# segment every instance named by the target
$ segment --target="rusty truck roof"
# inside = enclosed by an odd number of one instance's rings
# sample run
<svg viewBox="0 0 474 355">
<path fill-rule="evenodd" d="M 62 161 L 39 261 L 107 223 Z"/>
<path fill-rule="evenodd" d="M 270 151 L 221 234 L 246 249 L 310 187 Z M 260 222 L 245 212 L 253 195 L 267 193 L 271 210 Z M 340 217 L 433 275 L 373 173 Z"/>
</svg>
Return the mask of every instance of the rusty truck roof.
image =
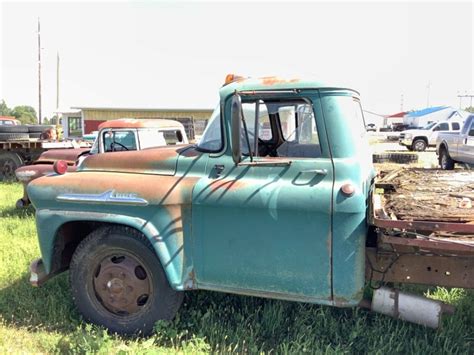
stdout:
<svg viewBox="0 0 474 355">
<path fill-rule="evenodd" d="M 98 128 L 100 129 L 109 128 L 164 128 L 162 129 L 171 128 L 184 128 L 184 126 L 179 122 L 175 120 L 163 119 L 143 119 L 125 118 L 121 118 L 123 119 L 118 119 L 106 121 L 100 124 Z"/>
<path fill-rule="evenodd" d="M 288 90 L 299 89 L 338 89 L 354 91 L 355 93 L 359 94 L 357 91 L 346 86 L 336 85 L 324 83 L 320 81 L 294 78 L 287 79 L 274 76 L 257 78 L 246 78 L 235 76 L 233 81 L 228 84 L 223 86 L 220 90 L 220 97 L 222 99 L 235 92 L 248 91 Z"/>
</svg>

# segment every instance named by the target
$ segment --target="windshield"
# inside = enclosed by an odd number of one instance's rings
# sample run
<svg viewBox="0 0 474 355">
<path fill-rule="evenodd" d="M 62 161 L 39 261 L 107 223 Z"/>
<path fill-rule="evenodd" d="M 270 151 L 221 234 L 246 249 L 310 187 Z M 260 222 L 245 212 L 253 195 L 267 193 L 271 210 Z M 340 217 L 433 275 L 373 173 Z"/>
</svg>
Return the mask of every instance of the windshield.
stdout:
<svg viewBox="0 0 474 355">
<path fill-rule="evenodd" d="M 422 128 L 422 129 L 427 130 L 431 129 L 437 122 L 430 122 L 432 123 L 428 123 L 427 125 Z"/>
<path fill-rule="evenodd" d="M 202 137 L 197 146 L 201 149 L 207 151 L 217 151 L 221 149 L 222 145 L 222 134 L 220 114 L 220 107 L 218 106 L 214 111 L 211 116 L 206 127 Z"/>
</svg>

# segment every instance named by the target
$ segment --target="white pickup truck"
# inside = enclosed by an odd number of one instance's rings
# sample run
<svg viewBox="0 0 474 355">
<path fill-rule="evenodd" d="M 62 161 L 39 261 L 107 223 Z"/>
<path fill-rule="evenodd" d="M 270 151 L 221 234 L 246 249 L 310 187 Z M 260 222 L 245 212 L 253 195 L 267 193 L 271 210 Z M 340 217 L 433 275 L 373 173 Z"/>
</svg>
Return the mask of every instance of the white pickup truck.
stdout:
<svg viewBox="0 0 474 355">
<path fill-rule="evenodd" d="M 443 122 L 432 122 L 423 128 L 406 130 L 401 132 L 399 138 L 399 144 L 406 147 L 409 151 L 424 151 L 428 146 L 432 147 L 436 146 L 437 137 L 440 132 L 459 132 L 461 127 L 462 123 L 458 121 L 445 121 Z"/>
<path fill-rule="evenodd" d="M 474 115 L 470 115 L 465 122 L 461 131 L 457 132 L 444 132 L 438 135 L 436 146 L 436 151 L 438 155 L 440 167 L 444 170 L 452 170 L 456 163 L 474 164 Z"/>
</svg>

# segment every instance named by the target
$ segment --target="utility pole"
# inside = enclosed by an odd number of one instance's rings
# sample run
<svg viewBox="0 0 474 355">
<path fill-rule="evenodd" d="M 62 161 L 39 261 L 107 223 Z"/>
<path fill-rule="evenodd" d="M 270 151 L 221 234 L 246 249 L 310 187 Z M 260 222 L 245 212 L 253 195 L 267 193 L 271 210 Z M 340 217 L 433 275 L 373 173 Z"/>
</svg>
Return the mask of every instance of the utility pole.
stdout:
<svg viewBox="0 0 474 355">
<path fill-rule="evenodd" d="M 56 111 L 59 111 L 59 71 L 60 61 L 59 52 L 57 52 L 57 77 L 56 88 L 57 92 L 56 99 Z"/>
<path fill-rule="evenodd" d="M 430 107 L 430 95 L 431 81 L 429 81 L 426 88 L 427 88 L 427 107 Z"/>
<path fill-rule="evenodd" d="M 38 34 L 37 32 L 38 38 L 38 80 L 39 96 L 38 117 L 38 123 L 41 124 L 42 120 L 42 110 L 41 101 L 42 103 L 41 96 L 41 51 L 40 30 L 40 19 L 38 16 Z"/>
<path fill-rule="evenodd" d="M 462 98 L 470 98 L 470 107 L 472 107 L 473 103 L 472 105 L 474 95 L 472 94 L 466 94 L 462 95 L 458 94 L 457 97 L 459 97 L 460 100 L 459 107 L 461 110 L 462 108 L 461 106 Z"/>
</svg>

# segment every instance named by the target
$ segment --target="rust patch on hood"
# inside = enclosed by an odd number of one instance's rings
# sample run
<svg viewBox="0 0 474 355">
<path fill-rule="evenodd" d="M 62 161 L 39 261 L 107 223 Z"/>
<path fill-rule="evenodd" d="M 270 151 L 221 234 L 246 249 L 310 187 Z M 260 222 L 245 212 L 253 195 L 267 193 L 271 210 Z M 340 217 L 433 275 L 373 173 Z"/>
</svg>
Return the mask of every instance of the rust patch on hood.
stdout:
<svg viewBox="0 0 474 355">
<path fill-rule="evenodd" d="M 33 163 L 53 163 L 58 160 L 64 160 L 70 165 L 74 164 L 78 158 L 80 156 L 84 154 L 89 152 L 91 150 L 88 148 L 78 148 L 74 149 L 51 149 L 42 153 L 38 159 Z"/>
<path fill-rule="evenodd" d="M 262 84 L 264 85 L 273 86 L 271 85 L 284 84 L 295 83 L 300 81 L 300 79 L 290 79 L 288 80 L 280 78 L 274 76 L 272 77 L 265 77 L 261 78 Z"/>
<path fill-rule="evenodd" d="M 78 170 L 83 171 L 108 171 L 130 173 L 154 173 L 162 175 L 174 175 L 176 170 L 177 159 L 179 155 L 179 150 L 184 147 L 169 146 L 136 151 L 114 152 L 92 155 L 85 160 Z"/>
<path fill-rule="evenodd" d="M 79 195 L 84 194 L 95 194 L 99 195 L 108 192 L 118 195 L 130 196 L 130 194 L 137 195 L 134 197 L 145 199 L 149 204 L 156 205 L 175 205 L 190 204 L 192 196 L 192 188 L 199 178 L 197 177 L 173 176 L 164 176 L 148 174 L 117 174 L 113 172 L 94 172 L 75 172 L 62 175 L 58 175 L 41 178 L 33 181 L 29 186 L 38 187 L 45 187 L 52 188 L 56 196 L 66 193 Z M 107 204 L 107 202 L 96 202 L 99 204 Z"/>
</svg>

